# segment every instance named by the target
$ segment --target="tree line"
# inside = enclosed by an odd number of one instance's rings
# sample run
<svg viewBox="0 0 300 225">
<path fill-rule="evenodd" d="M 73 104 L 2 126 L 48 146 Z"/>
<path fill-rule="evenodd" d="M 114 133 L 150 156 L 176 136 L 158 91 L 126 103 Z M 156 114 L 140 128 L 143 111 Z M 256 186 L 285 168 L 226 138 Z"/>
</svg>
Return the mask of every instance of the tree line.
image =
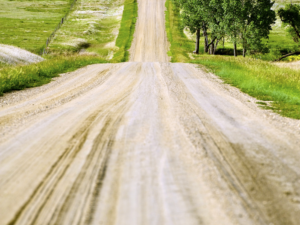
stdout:
<svg viewBox="0 0 300 225">
<path fill-rule="evenodd" d="M 243 56 L 245 57 L 247 50 L 259 50 L 263 48 L 262 40 L 268 37 L 271 30 L 271 26 L 276 22 L 276 13 L 271 9 L 274 3 L 269 0 L 173 0 L 181 10 L 182 19 L 184 26 L 189 28 L 192 33 L 196 33 L 196 47 L 194 53 L 199 53 L 199 47 L 201 32 L 202 31 L 204 38 L 204 52 L 214 54 L 220 42 L 224 41 L 225 38 L 230 40 L 233 45 L 234 56 L 237 56 L 237 44 L 241 45 L 243 49 Z"/>
</svg>

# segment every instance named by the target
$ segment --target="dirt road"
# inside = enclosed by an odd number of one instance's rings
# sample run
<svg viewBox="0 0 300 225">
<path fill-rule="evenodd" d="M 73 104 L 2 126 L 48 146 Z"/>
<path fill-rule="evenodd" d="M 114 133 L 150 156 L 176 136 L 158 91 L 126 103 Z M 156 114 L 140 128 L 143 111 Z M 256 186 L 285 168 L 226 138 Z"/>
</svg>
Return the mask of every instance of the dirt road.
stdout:
<svg viewBox="0 0 300 225">
<path fill-rule="evenodd" d="M 282 118 L 270 112 L 262 110 L 255 105 L 255 100 L 224 84 L 213 75 L 206 73 L 192 65 L 168 62 L 166 37 L 164 27 L 164 0 L 139 0 L 139 15 L 130 63 L 92 65 L 72 73 L 63 75 L 51 83 L 41 87 L 8 94 L 0 98 L 0 225 L 44 225 L 48 224 L 65 225 L 81 224 L 96 225 L 187 225 L 276 224 L 281 225 L 300 224 L 300 146 L 299 121 Z"/>
</svg>

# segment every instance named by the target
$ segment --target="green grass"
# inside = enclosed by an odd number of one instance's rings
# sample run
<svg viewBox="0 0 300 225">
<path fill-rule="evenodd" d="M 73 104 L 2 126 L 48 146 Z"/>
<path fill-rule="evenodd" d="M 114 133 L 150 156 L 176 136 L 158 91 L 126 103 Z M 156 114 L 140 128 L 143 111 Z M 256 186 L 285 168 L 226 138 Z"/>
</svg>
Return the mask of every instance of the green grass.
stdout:
<svg viewBox="0 0 300 225">
<path fill-rule="evenodd" d="M 13 45 L 30 51 L 34 53 L 39 53 L 49 36 L 54 30 L 58 23 L 68 10 L 72 0 L 33 0 L 0 0 L 0 43 L 4 44 Z"/>
<path fill-rule="evenodd" d="M 6 67 L 0 70 L 0 95 L 6 92 L 14 90 L 20 90 L 26 88 L 34 87 L 42 85 L 50 82 L 53 77 L 57 77 L 61 73 L 70 72 L 87 65 L 99 63 L 103 63 L 107 62 L 98 57 L 88 56 L 71 56 L 67 57 L 59 56 L 61 57 L 50 58 L 40 63 L 22 66 Z"/>
<path fill-rule="evenodd" d="M 138 8 L 137 4 L 137 0 L 125 0 L 124 6 L 123 17 L 122 15 L 121 25 L 118 36 L 116 41 L 116 45 L 119 49 L 118 50 L 115 54 L 113 60 L 112 58 L 112 62 L 124 62 L 129 60 L 129 54 L 128 50 L 130 49 L 133 38 L 137 16 Z"/>
<path fill-rule="evenodd" d="M 171 58 L 171 62 L 187 62 L 189 59 L 188 52 L 192 52 L 192 50 L 194 47 L 194 43 L 192 40 L 188 40 L 185 35 L 182 29 L 180 29 L 181 25 L 181 22 L 179 16 L 179 10 L 174 4 L 172 0 L 166 0 L 165 6 L 166 6 L 165 18 L 166 24 L 167 37 L 170 43 L 171 43 L 170 50 L 168 54 Z"/>
<path fill-rule="evenodd" d="M 245 58 L 241 57 L 204 55 L 193 55 L 194 60 L 189 59 L 187 55 L 188 52 L 192 52 L 193 46 L 189 44 L 182 44 L 184 43 L 188 43 L 189 39 L 182 33 L 179 20 L 178 11 L 174 10 L 174 6 L 172 0 L 167 0 L 166 24 L 168 39 L 170 43 L 170 53 L 173 62 L 189 62 L 205 66 L 209 70 L 217 75 L 226 82 L 238 88 L 242 91 L 260 100 L 260 107 L 267 109 L 271 109 L 284 116 L 297 119 L 300 119 L 300 71 L 286 68 L 281 68 L 269 62 L 248 57 Z M 225 47 L 228 47 L 228 43 L 225 43 Z"/>
<path fill-rule="evenodd" d="M 300 71 L 286 68 L 280 68 L 277 66 L 265 61 L 248 58 L 244 58 L 240 57 L 236 58 L 232 57 L 216 56 L 201 56 L 196 60 L 191 62 L 203 65 L 211 70 L 215 74 L 222 78 L 226 82 L 238 88 L 242 91 L 262 101 L 271 101 L 271 109 L 284 116 L 293 118 L 300 119 Z"/>
</svg>

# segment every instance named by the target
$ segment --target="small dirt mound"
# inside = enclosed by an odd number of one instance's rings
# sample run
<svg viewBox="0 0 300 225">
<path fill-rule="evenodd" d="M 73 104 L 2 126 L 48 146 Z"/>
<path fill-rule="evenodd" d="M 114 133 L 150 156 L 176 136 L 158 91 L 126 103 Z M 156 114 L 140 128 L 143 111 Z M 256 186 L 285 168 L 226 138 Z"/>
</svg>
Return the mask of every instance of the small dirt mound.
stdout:
<svg viewBox="0 0 300 225">
<path fill-rule="evenodd" d="M 11 65 L 18 64 L 27 64 L 39 62 L 44 60 L 43 58 L 37 55 L 23 49 L 16 47 L 8 45 L 0 44 L 0 62 L 7 64 L 13 64 Z"/>
</svg>

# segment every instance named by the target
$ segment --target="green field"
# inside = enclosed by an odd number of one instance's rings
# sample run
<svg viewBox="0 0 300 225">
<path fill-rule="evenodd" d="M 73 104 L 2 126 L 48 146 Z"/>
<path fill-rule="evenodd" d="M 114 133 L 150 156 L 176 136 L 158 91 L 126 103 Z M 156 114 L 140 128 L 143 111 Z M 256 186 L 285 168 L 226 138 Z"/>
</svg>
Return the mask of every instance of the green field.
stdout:
<svg viewBox="0 0 300 225">
<path fill-rule="evenodd" d="M 4 44 L 13 45 L 30 51 L 34 53 L 39 53 L 49 36 L 54 30 L 62 18 L 69 9 L 70 5 L 73 0 L 53 0 L 49 1 L 31 0 L 0 0 L 0 43 Z"/>
</svg>

